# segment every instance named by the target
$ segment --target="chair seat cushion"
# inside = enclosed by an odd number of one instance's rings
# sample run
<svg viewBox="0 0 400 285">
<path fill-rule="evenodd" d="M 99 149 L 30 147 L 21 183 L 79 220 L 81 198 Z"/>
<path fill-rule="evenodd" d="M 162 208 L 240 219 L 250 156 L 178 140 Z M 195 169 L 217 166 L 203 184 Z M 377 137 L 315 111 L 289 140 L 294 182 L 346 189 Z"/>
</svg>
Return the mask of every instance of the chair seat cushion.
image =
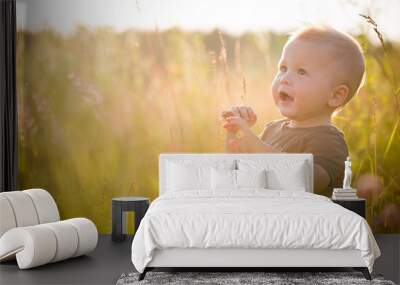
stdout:
<svg viewBox="0 0 400 285">
<path fill-rule="evenodd" d="M 95 249 L 98 239 L 98 233 L 96 227 L 93 222 L 85 218 L 75 218 L 63 221 L 24 227 L 19 227 L 8 230 L 0 239 L 0 261 L 8 260 L 16 257 L 18 265 L 20 269 L 26 269 L 42 265 L 47 263 L 54 262 L 85 254 Z"/>
</svg>

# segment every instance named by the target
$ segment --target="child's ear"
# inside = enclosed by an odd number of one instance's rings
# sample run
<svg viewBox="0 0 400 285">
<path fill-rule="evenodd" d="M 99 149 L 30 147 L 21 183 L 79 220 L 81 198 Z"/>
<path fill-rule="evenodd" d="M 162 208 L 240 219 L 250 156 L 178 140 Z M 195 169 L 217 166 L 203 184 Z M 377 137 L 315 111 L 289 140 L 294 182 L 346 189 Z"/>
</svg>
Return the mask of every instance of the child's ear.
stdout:
<svg viewBox="0 0 400 285">
<path fill-rule="evenodd" d="M 349 95 L 349 88 L 346 84 L 342 84 L 337 86 L 336 86 L 332 92 L 330 97 L 328 101 L 328 105 L 331 107 L 336 108 L 345 104 L 347 99 Z"/>
</svg>

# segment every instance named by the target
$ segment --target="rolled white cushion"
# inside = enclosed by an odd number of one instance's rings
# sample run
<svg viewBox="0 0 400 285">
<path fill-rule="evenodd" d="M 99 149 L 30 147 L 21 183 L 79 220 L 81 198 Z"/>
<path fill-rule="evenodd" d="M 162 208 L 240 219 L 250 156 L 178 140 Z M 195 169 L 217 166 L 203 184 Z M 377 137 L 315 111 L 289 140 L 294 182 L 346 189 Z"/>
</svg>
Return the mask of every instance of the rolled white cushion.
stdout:
<svg viewBox="0 0 400 285">
<path fill-rule="evenodd" d="M 5 197 L 9 202 L 14 214 L 17 227 L 23 227 L 28 226 L 35 225 L 39 223 L 37 213 L 34 205 L 32 200 L 29 195 L 21 191 L 12 191 L 6 192 L 1 193 L 1 196 Z"/>
<path fill-rule="evenodd" d="M 58 221 L 60 220 L 60 218 L 57 206 L 53 198 L 50 193 L 45 190 L 41 189 L 28 189 L 21 192 L 28 194 L 34 203 L 40 224 L 48 223 Z"/>
<path fill-rule="evenodd" d="M 91 221 L 85 218 L 76 218 L 68 220 L 26 227 L 19 227 L 8 230 L 0 239 L 0 261 L 4 261 L 16 257 L 18 265 L 20 269 L 26 269 L 42 265 L 47 263 L 54 262 L 85 254 L 95 249 L 98 239 L 98 235 L 96 227 Z"/>
<path fill-rule="evenodd" d="M 0 238 L 0 260 L 7 260 L 16 255 L 17 262 L 20 269 L 26 269 L 42 265 L 51 262 L 56 253 L 57 245 L 56 237 L 51 229 L 48 228 L 41 225 L 35 225 L 37 226 L 20 227 L 9 230 Z"/>
<path fill-rule="evenodd" d="M 57 243 L 57 249 L 55 254 L 51 262 L 55 262 L 69 258 L 74 256 L 78 249 L 78 234 L 76 230 L 70 223 L 66 223 L 64 220 L 60 222 L 55 222 L 51 223 L 43 224 L 43 226 L 48 228 L 52 230 L 52 231 L 56 237 Z"/>
<path fill-rule="evenodd" d="M 15 227 L 21 227 L 57 221 L 60 219 L 56 203 L 50 194 L 46 191 L 42 189 L 30 189 L 23 191 L 13 191 L 0 193 L 0 237 L 8 230 Z"/>
<path fill-rule="evenodd" d="M 17 227 L 15 217 L 10 203 L 7 198 L 6 198 L 0 194 L 0 237 L 6 232 L 10 229 Z"/>
<path fill-rule="evenodd" d="M 63 222 L 71 224 L 76 230 L 78 234 L 78 247 L 74 255 L 74 257 L 85 254 L 95 249 L 97 245 L 98 239 L 98 233 L 97 229 L 95 225 L 91 220 L 84 218 L 75 218 L 71 219 L 65 220 Z"/>
</svg>

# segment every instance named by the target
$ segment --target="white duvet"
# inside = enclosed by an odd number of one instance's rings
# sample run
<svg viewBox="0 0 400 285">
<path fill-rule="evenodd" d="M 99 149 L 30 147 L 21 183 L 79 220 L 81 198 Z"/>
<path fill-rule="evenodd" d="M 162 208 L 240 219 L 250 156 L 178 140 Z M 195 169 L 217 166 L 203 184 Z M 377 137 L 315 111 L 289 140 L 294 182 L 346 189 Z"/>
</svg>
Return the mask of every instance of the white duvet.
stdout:
<svg viewBox="0 0 400 285">
<path fill-rule="evenodd" d="M 238 191 L 220 191 L 216 192 L 196 191 L 183 191 L 167 193 L 154 200 L 140 224 L 132 244 L 132 261 L 136 269 L 141 273 L 152 258 L 154 249 L 175 248 L 269 248 L 336 249 L 359 249 L 367 267 L 371 273 L 374 261 L 380 255 L 380 251 L 365 219 L 354 213 L 339 206 L 326 197 L 306 192 L 250 189 Z"/>
</svg>

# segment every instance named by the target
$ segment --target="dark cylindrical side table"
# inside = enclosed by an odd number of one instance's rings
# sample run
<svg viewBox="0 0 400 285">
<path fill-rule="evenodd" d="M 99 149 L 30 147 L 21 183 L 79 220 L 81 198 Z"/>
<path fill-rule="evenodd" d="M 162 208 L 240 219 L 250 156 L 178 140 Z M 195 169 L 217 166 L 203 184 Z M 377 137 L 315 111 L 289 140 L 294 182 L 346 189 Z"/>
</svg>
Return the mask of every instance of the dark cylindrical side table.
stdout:
<svg viewBox="0 0 400 285">
<path fill-rule="evenodd" d="M 123 232 L 123 223 L 124 219 L 123 218 L 124 212 L 135 211 L 135 234 L 139 226 L 140 222 L 144 216 L 148 208 L 150 203 L 148 198 L 140 197 L 121 197 L 117 198 L 112 198 L 112 241 L 122 241 L 127 237 Z"/>
</svg>

